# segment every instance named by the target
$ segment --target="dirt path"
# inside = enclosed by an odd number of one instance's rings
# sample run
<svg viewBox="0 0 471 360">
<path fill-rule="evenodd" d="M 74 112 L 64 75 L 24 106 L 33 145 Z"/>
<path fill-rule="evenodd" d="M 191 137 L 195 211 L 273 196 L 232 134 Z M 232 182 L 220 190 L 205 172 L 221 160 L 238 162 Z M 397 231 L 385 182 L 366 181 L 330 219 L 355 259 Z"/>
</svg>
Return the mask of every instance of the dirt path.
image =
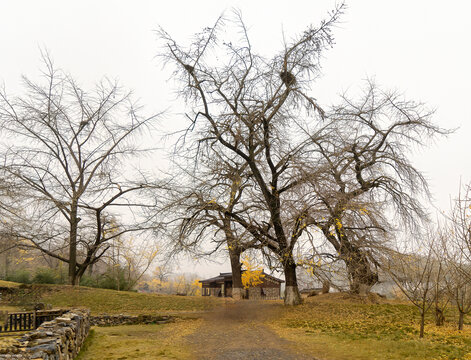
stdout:
<svg viewBox="0 0 471 360">
<path fill-rule="evenodd" d="M 295 351 L 292 343 L 279 337 L 263 323 L 276 315 L 276 305 L 263 302 L 241 301 L 228 304 L 212 312 L 205 315 L 202 324 L 193 334 L 185 337 L 189 347 L 193 350 L 195 359 L 240 360 L 263 359 L 298 360 L 316 360 L 311 356 Z"/>
</svg>

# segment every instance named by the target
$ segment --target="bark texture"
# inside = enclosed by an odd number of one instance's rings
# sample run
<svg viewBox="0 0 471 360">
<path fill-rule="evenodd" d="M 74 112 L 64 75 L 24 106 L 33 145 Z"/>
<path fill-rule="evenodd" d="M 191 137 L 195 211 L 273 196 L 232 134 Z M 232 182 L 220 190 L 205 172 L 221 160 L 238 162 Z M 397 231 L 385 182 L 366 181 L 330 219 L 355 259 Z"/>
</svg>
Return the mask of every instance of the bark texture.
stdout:
<svg viewBox="0 0 471 360">
<path fill-rule="evenodd" d="M 295 263 L 290 261 L 287 265 L 286 263 L 284 267 L 286 286 L 285 290 L 284 305 L 298 305 L 302 303 L 302 299 L 298 288 L 296 274 L 296 267 Z"/>
</svg>

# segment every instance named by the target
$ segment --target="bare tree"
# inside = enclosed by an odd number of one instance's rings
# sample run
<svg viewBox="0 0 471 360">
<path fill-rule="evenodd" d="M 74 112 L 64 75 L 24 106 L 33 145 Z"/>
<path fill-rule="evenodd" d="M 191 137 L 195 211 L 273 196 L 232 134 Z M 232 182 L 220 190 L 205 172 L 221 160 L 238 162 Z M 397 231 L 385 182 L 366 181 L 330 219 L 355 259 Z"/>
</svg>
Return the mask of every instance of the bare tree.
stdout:
<svg viewBox="0 0 471 360">
<path fill-rule="evenodd" d="M 421 203 L 421 199 L 430 197 L 426 180 L 420 172 L 412 163 L 408 155 L 412 147 L 422 146 L 436 135 L 447 133 L 430 122 L 433 112 L 426 109 L 423 104 L 407 100 L 397 93 L 383 91 L 372 82 L 368 80 L 363 95 L 356 101 L 344 95 L 341 103 L 326 114 L 325 126 L 319 131 L 309 131 L 308 124 L 304 125 L 305 131 L 311 135 L 313 151 L 317 156 L 311 156 L 312 161 L 304 163 L 304 175 L 318 200 L 311 217 L 305 223 L 314 230 L 319 229 L 331 245 L 333 251 L 327 252 L 329 257 L 336 256 L 346 264 L 353 293 L 367 290 L 378 281 L 378 258 L 387 248 L 392 232 L 400 227 L 394 224 L 412 228 L 428 217 Z M 388 214 L 397 214 L 392 220 Z"/>
<path fill-rule="evenodd" d="M 447 229 L 442 225 L 440 221 L 437 221 L 436 236 L 437 241 L 435 242 L 434 251 L 437 264 L 437 269 L 434 274 L 434 285 L 433 289 L 435 322 L 437 326 L 442 326 L 445 322 L 445 311 L 449 304 L 452 298 L 452 291 L 449 291 L 454 287 L 453 276 L 453 266 L 451 266 L 449 253 L 450 249 L 447 234 L 446 235 Z"/>
<path fill-rule="evenodd" d="M 425 235 L 417 242 L 417 247 L 411 252 L 391 252 L 388 257 L 384 262 L 383 266 L 391 276 L 395 283 L 412 304 L 416 306 L 420 313 L 420 331 L 419 335 L 422 339 L 424 335 L 425 321 L 425 315 L 433 305 L 435 300 L 434 288 L 437 277 L 436 273 L 440 271 L 440 267 L 435 256 L 434 247 L 434 236 L 428 228 Z"/>
<path fill-rule="evenodd" d="M 459 249 L 455 249 L 455 251 L 448 251 L 448 262 L 449 270 L 447 282 L 447 289 L 459 313 L 458 326 L 458 330 L 463 330 L 464 322 L 464 316 L 471 312 L 471 286 L 470 282 L 471 278 L 471 268 L 469 262 L 465 258 Z"/>
<path fill-rule="evenodd" d="M 446 250 L 448 262 L 448 266 L 450 270 L 449 278 L 447 283 L 449 291 L 456 306 L 459 312 L 458 329 L 463 331 L 464 320 L 464 316 L 471 312 L 471 185 L 468 184 L 460 188 L 457 198 L 453 201 L 449 221 L 450 225 Z"/>
<path fill-rule="evenodd" d="M 154 122 L 157 116 L 143 117 L 139 115 L 139 108 L 132 103 L 130 94 L 111 81 L 105 80 L 99 83 L 94 91 L 85 92 L 72 77 L 55 68 L 49 56 L 45 54 L 43 58 L 45 69 L 42 82 L 34 82 L 24 77 L 25 95 L 9 99 L 4 89 L 0 94 L 0 118 L 5 146 L 2 152 L 3 160 L 1 169 L 10 186 L 21 194 L 21 209 L 9 218 L 19 224 L 17 228 L 20 237 L 28 241 L 28 245 L 39 249 L 48 255 L 67 263 L 69 268 L 69 283 L 76 285 L 88 266 L 97 261 L 108 248 L 104 245 L 111 237 L 103 237 L 105 226 L 103 220 L 112 208 L 137 208 L 146 205 L 131 198 L 150 184 L 128 179 L 124 167 L 124 160 L 142 151 L 134 137 Z M 126 232 L 139 228 L 133 225 L 122 230 Z"/>
<path fill-rule="evenodd" d="M 195 159 L 200 159 L 199 154 L 206 152 L 247 165 L 248 180 L 252 185 L 246 191 L 245 205 L 258 210 L 249 217 L 224 210 L 230 219 L 243 227 L 272 253 L 283 268 L 287 283 L 286 303 L 300 303 L 295 274 L 296 262 L 293 252 L 299 239 L 319 230 L 330 244 L 329 258 L 335 256 L 345 263 L 353 292 L 368 291 L 377 281 L 378 259 L 398 221 L 412 228 L 428 216 L 421 206 L 421 198 L 429 195 L 425 179 L 408 159 L 408 151 L 414 146 L 423 144 L 437 134 L 447 133 L 430 123 L 431 113 L 420 103 L 404 100 L 399 94 L 383 92 L 370 81 L 363 97 L 356 101 L 344 96 L 341 104 L 326 112 L 309 93 L 313 78 L 319 73 L 318 64 L 320 53 L 334 43 L 330 32 L 344 8 L 341 4 L 318 28 L 311 27 L 299 37 L 288 43 L 280 54 L 268 60 L 253 51 L 243 22 L 237 13 L 235 22 L 241 39 L 226 42 L 220 39 L 222 28 L 227 29 L 220 18 L 213 28 L 205 29 L 188 48 L 183 48 L 161 29 L 160 35 L 167 47 L 162 57 L 175 65 L 175 73 L 182 81 L 181 93 L 194 108 L 194 113 L 188 116 L 192 123 L 182 137 L 183 141 L 193 138 Z M 392 211 L 398 216 L 390 220 L 385 214 Z M 322 254 L 313 247 L 313 257 Z M 213 63 L 214 54 L 218 55 L 218 61 Z"/>
<path fill-rule="evenodd" d="M 177 241 L 174 250 L 190 252 L 196 256 L 210 256 L 222 249 L 228 249 L 232 272 L 232 298 L 241 299 L 243 287 L 242 282 L 241 255 L 246 249 L 260 247 L 260 243 L 257 238 L 253 238 L 246 229 L 233 220 L 231 214 L 238 217 L 245 216 L 248 209 L 241 200 L 244 190 L 249 183 L 244 175 L 247 164 L 241 166 L 234 161 L 228 162 L 223 159 L 217 159 L 217 154 L 211 158 L 201 156 L 197 167 L 190 172 L 186 166 L 171 177 L 179 179 L 178 182 L 173 181 L 173 190 L 166 192 L 168 206 L 164 209 L 166 228 L 171 230 L 170 238 Z"/>
<path fill-rule="evenodd" d="M 191 127 L 197 143 L 206 143 L 212 150 L 230 158 L 237 158 L 241 164 L 247 164 L 251 174 L 253 198 L 264 207 L 258 213 L 258 221 L 251 221 L 229 214 L 233 219 L 274 253 L 283 267 L 286 281 L 285 304 L 297 304 L 301 302 L 296 279 L 296 264 L 293 253 L 296 242 L 305 229 L 299 219 L 305 209 L 285 210 L 286 204 L 299 199 L 298 182 L 293 179 L 296 161 L 306 142 L 306 137 L 299 137 L 299 132 L 294 131 L 296 120 L 305 116 L 317 121 L 324 115 L 315 99 L 308 95 L 309 86 L 319 73 L 319 60 L 323 51 L 331 46 L 333 42 L 331 31 L 343 11 L 344 5 L 340 4 L 318 27 L 310 27 L 298 37 L 289 42 L 282 51 L 271 59 L 266 59 L 253 51 L 245 26 L 239 14 L 235 14 L 237 45 L 219 38 L 225 23 L 221 17 L 214 26 L 197 35 L 191 45 L 185 49 L 163 30 L 158 33 L 166 46 L 162 54 L 166 61 L 175 65 L 175 75 L 182 80 L 181 93 L 194 108 L 193 115 L 188 115 L 192 122 Z M 213 61 L 216 55 L 219 61 Z"/>
</svg>

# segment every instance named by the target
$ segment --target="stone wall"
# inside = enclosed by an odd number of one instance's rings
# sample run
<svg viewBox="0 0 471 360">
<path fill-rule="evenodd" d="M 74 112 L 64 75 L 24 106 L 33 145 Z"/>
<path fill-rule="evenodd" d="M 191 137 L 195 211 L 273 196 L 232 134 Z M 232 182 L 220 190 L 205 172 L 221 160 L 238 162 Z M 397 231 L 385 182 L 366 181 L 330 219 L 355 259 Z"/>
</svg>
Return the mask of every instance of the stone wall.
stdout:
<svg viewBox="0 0 471 360">
<path fill-rule="evenodd" d="M 280 299 L 280 288 L 278 287 L 276 288 L 264 288 L 263 290 L 265 298 L 265 299 L 270 300 L 275 300 Z"/>
<path fill-rule="evenodd" d="M 22 337 L 18 339 L 18 343 L 8 349 L 4 349 L 0 355 L 0 360 L 15 359 L 72 360 L 79 352 L 81 347 L 89 332 L 90 326 L 90 315 L 89 310 L 72 310 L 55 319 L 44 323 L 34 331 L 29 332 Z"/>
<path fill-rule="evenodd" d="M 248 299 L 255 300 L 260 300 L 261 298 L 261 288 L 255 287 L 253 287 L 248 289 Z"/>
<path fill-rule="evenodd" d="M 90 318 L 90 326 L 113 326 L 122 325 L 145 324 L 162 324 L 167 323 L 173 321 L 173 317 L 169 316 L 141 315 L 136 316 L 134 315 L 112 315 L 102 314 L 104 315 L 92 316 Z"/>
<path fill-rule="evenodd" d="M 275 300 L 280 299 L 280 292 L 279 288 L 263 288 L 256 287 L 252 288 L 248 288 L 248 299 L 255 300 Z"/>
</svg>

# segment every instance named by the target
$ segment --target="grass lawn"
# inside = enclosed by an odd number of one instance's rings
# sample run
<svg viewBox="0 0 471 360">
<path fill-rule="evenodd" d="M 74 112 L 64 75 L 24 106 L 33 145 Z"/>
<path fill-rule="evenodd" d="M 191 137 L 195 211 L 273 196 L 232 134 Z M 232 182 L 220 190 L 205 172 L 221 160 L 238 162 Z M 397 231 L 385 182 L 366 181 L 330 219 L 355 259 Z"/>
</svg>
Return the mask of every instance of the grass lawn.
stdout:
<svg viewBox="0 0 471 360">
<path fill-rule="evenodd" d="M 431 313 L 427 318 L 424 339 L 419 339 L 419 316 L 417 310 L 409 304 L 393 303 L 382 303 L 376 304 L 346 301 L 342 300 L 330 293 L 327 297 L 320 296 L 308 299 L 302 306 L 280 309 L 279 317 L 271 322 L 271 326 L 278 335 L 293 342 L 298 346 L 309 349 L 312 354 L 321 358 L 341 360 L 348 359 L 471 359 L 471 326 L 469 322 L 465 323 L 465 331 L 459 332 L 456 328 L 456 314 L 450 309 L 446 315 L 447 325 L 440 327 L 435 326 Z"/>
<path fill-rule="evenodd" d="M 174 323 L 159 325 L 133 325 L 110 327 L 97 327 L 93 328 L 80 353 L 76 360 L 94 360 L 98 358 L 105 360 L 110 359 L 191 359 L 190 351 L 184 341 L 184 337 L 194 332 L 198 326 L 201 320 L 181 320 Z"/>
<path fill-rule="evenodd" d="M 8 304 L 0 303 L 0 312 L 2 311 L 13 312 L 17 311 L 21 311 L 22 309 L 21 307 L 15 306 Z M 0 287 L 5 288 L 18 288 L 21 284 L 19 283 L 1 280 L 0 281 Z"/>
<path fill-rule="evenodd" d="M 172 296 L 131 292 L 83 287 L 59 286 L 53 286 L 50 291 L 45 292 L 41 297 L 42 302 L 51 304 L 55 307 L 85 307 L 90 309 L 93 314 L 105 313 L 150 314 L 154 313 L 191 312 L 209 310 L 225 301 L 217 298 L 190 296 Z"/>
<path fill-rule="evenodd" d="M 4 311 L 5 312 L 19 312 L 23 310 L 21 307 L 15 306 L 6 305 L 0 304 L 0 312 Z"/>
<path fill-rule="evenodd" d="M 21 284 L 14 282 L 7 281 L 1 280 L 0 281 L 0 287 L 15 287 L 15 288 L 20 286 Z"/>
<path fill-rule="evenodd" d="M 157 314 L 195 312 L 209 310 L 220 304 L 224 303 L 225 299 L 196 296 L 174 296 L 110 290 L 106 289 L 83 287 L 74 287 L 67 285 L 49 285 L 35 284 L 33 285 L 27 285 L 19 289 L 16 295 L 10 298 L 10 302 L 0 304 L 0 310 L 3 309 L 11 311 L 20 308 L 25 308 L 39 302 L 43 303 L 50 304 L 54 307 L 82 307 L 89 308 L 92 314 L 108 313 L 111 314 L 115 313 L 138 314 Z M 15 282 L 10 285 L 14 286 Z"/>
</svg>

